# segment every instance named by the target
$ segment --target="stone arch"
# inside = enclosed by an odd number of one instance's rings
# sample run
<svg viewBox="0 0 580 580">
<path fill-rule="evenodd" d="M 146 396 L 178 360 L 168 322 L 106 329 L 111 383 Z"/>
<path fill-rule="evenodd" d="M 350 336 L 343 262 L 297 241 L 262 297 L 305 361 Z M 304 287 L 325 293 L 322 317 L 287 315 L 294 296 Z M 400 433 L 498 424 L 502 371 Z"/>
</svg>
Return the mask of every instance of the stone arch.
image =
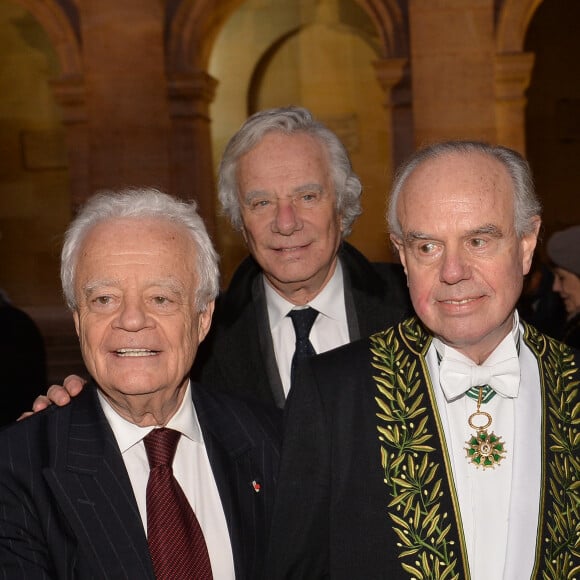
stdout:
<svg viewBox="0 0 580 580">
<path fill-rule="evenodd" d="M 78 15 L 75 7 L 67 0 L 60 4 L 53 0 L 12 0 L 30 13 L 45 31 L 54 49 L 61 67 L 60 77 L 52 80 L 50 84 L 55 98 L 62 111 L 62 121 L 65 128 L 69 165 L 69 176 L 71 199 L 71 205 L 74 209 L 89 196 L 88 139 L 86 128 L 87 119 L 86 115 L 84 80 L 78 26 Z"/>
<path fill-rule="evenodd" d="M 168 17 L 167 60 L 168 70 L 173 74 L 196 70 L 206 70 L 215 39 L 225 21 L 235 9 L 242 4 L 244 0 L 183 0 L 176 5 L 174 4 Z M 408 55 L 408 44 L 406 18 L 396 0 L 352 0 L 361 6 L 375 25 L 380 41 L 383 58 L 394 58 Z"/>
<path fill-rule="evenodd" d="M 535 12 L 543 0 L 506 0 L 500 11 L 498 22 L 496 40 L 496 50 L 498 54 L 515 53 L 523 51 L 525 37 L 528 26 Z"/>
<path fill-rule="evenodd" d="M 244 0 L 182 0 L 176 8 L 171 20 L 168 24 L 167 55 L 167 66 L 171 74 L 182 73 L 194 70 L 206 70 L 214 41 L 224 22 L 237 7 L 242 4 Z"/>
<path fill-rule="evenodd" d="M 76 12 L 72 7 L 67 14 L 55 0 L 10 0 L 24 8 L 36 19 L 46 32 L 51 43 L 54 48 L 61 66 L 62 78 L 78 77 L 82 76 L 82 64 L 79 39 L 75 28 L 71 22 L 76 20 Z"/>
<path fill-rule="evenodd" d="M 367 13 L 374 24 L 379 35 L 382 52 L 382 58 L 399 58 L 408 56 L 409 50 L 406 17 L 396 0 L 355 0 Z"/>
</svg>

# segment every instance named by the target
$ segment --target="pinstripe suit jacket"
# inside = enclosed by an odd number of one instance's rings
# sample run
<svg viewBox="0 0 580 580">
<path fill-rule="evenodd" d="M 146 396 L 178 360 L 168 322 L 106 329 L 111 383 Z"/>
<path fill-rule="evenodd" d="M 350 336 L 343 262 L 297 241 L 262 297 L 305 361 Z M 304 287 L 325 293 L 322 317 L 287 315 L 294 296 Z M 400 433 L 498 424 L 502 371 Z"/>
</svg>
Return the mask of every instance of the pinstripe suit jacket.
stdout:
<svg viewBox="0 0 580 580">
<path fill-rule="evenodd" d="M 58 408 L 54 406 L 0 432 L 0 578 L 13 580 L 50 578 L 69 579 L 154 579 L 147 542 L 128 475 L 112 431 L 102 412 L 94 387 L 85 389 L 69 406 Z M 265 543 L 267 538 L 278 457 L 278 432 L 276 418 L 222 394 L 209 392 L 198 385 L 192 385 L 192 394 L 229 529 L 237 578 L 252 580 L 261 576 Z M 258 494 L 251 483 L 256 479 L 262 488 Z"/>
</svg>

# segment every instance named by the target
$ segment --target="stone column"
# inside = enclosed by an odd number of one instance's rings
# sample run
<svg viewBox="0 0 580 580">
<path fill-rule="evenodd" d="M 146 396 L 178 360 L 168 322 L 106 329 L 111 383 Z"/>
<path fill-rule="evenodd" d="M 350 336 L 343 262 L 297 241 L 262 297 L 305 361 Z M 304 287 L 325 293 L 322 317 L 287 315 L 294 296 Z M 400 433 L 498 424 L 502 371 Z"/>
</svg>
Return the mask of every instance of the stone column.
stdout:
<svg viewBox="0 0 580 580">
<path fill-rule="evenodd" d="M 495 81 L 497 138 L 499 143 L 512 148 L 525 155 L 526 136 L 525 131 L 525 109 L 527 100 L 524 94 L 530 83 L 534 59 L 534 53 L 497 54 L 495 60 Z"/>
<path fill-rule="evenodd" d="M 409 0 L 409 7 L 413 98 L 413 109 L 416 146 L 443 139 L 454 138 L 468 138 L 494 141 L 496 137 L 495 116 L 494 71 L 495 42 L 494 33 L 494 0 Z"/>
<path fill-rule="evenodd" d="M 216 194 L 212 153 L 209 106 L 214 97 L 217 81 L 203 70 L 190 73 L 180 73 L 169 80 L 169 107 L 171 123 L 170 156 L 171 192 L 178 197 L 195 199 L 209 231 L 215 239 L 216 216 L 215 212 L 216 202 Z"/>
<path fill-rule="evenodd" d="M 90 178 L 91 190 L 132 186 L 153 186 L 167 191 L 169 185 L 169 121 L 165 64 L 164 37 L 164 3 L 157 0 L 75 0 L 79 11 L 90 142 Z"/>
<path fill-rule="evenodd" d="M 68 166 L 71 196 L 71 209 L 73 213 L 91 194 L 89 174 L 89 145 L 85 87 L 83 78 L 79 76 L 65 77 L 52 81 L 51 85 L 55 99 L 61 108 L 68 156 Z"/>
<path fill-rule="evenodd" d="M 390 149 L 392 156 L 392 170 L 396 168 L 414 149 L 414 138 L 412 100 L 410 81 L 410 72 L 408 58 L 392 58 L 374 62 L 377 78 L 385 94 L 385 98 L 383 103 L 386 110 L 389 124 L 388 131 L 391 140 Z"/>
</svg>

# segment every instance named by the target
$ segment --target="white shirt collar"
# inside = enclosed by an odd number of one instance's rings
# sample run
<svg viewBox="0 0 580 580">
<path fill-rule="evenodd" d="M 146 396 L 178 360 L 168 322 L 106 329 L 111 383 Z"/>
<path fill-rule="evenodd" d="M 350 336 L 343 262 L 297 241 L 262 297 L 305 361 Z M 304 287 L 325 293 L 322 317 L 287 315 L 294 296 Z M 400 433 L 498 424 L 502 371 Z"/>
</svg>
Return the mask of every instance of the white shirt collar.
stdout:
<svg viewBox="0 0 580 580">
<path fill-rule="evenodd" d="M 98 391 L 98 396 L 106 418 L 111 426 L 121 452 L 123 453 L 140 441 L 151 431 L 155 428 L 151 426 L 145 427 L 141 427 L 125 419 L 119 415 L 100 391 Z M 203 440 L 200 427 L 191 396 L 191 384 L 188 382 L 183 400 L 178 410 L 165 427 L 171 428 L 178 431 L 191 440 L 202 444 Z"/>
<path fill-rule="evenodd" d="M 343 270 L 339 259 L 337 261 L 336 268 L 331 278 L 320 292 L 306 305 L 316 309 L 318 312 L 331 319 L 340 321 L 344 316 L 344 301 L 342 298 L 344 291 Z M 287 300 L 274 290 L 264 276 L 264 285 L 269 318 L 272 327 L 280 323 L 292 309 L 297 307 Z"/>
</svg>

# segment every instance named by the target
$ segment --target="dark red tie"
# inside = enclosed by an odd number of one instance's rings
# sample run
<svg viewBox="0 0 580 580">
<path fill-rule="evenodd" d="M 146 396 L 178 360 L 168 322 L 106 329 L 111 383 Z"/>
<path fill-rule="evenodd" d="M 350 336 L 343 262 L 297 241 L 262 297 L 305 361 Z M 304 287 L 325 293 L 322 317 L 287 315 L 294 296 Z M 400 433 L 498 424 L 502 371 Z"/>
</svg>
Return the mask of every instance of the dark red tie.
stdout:
<svg viewBox="0 0 580 580">
<path fill-rule="evenodd" d="M 172 464 L 178 442 L 181 434 L 173 429 L 159 428 L 152 431 L 144 438 L 144 442 L 150 466 L 150 473 L 146 493 L 148 543 L 157 580 L 212 580 L 212 572 L 207 547 L 198 521 L 183 491 L 173 475 Z"/>
</svg>

